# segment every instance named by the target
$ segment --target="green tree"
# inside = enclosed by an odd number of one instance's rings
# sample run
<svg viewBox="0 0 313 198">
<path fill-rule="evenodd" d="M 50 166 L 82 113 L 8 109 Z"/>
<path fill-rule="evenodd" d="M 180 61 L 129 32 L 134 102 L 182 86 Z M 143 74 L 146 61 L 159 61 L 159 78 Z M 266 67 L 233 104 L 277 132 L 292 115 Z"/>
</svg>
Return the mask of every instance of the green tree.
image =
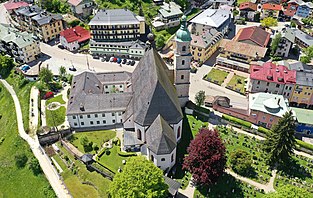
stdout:
<svg viewBox="0 0 313 198">
<path fill-rule="evenodd" d="M 89 140 L 87 136 L 82 136 L 80 139 L 80 144 L 85 147 L 89 145 Z"/>
<path fill-rule="evenodd" d="M 131 157 L 124 167 L 122 172 L 116 174 L 109 188 L 109 192 L 112 198 L 116 198 L 135 197 L 139 198 L 148 197 L 167 197 L 168 193 L 168 185 L 165 183 L 162 170 L 156 167 L 153 163 L 142 156 L 136 157 Z"/>
<path fill-rule="evenodd" d="M 267 17 L 262 20 L 261 21 L 261 25 L 264 27 L 270 27 L 277 26 L 278 24 L 278 23 L 277 19 L 276 19 L 272 17 Z"/>
<path fill-rule="evenodd" d="M 292 27 L 296 27 L 296 25 L 295 21 L 291 21 L 290 26 Z"/>
<path fill-rule="evenodd" d="M 66 68 L 63 66 L 62 65 L 59 69 L 59 74 L 62 79 L 66 76 Z"/>
<path fill-rule="evenodd" d="M 301 56 L 300 59 L 301 62 L 306 64 L 311 62 L 311 58 L 308 56 Z"/>
<path fill-rule="evenodd" d="M 283 185 L 283 186 L 278 188 L 276 191 L 277 192 L 270 193 L 266 195 L 265 194 L 265 198 L 306 198 L 313 197 L 313 194 L 309 192 L 305 189 L 290 185 Z"/>
<path fill-rule="evenodd" d="M 268 163 L 272 165 L 282 162 L 283 164 L 289 161 L 293 152 L 293 150 L 295 147 L 296 142 L 294 134 L 296 125 L 295 124 L 295 120 L 293 116 L 292 111 L 287 111 L 283 116 L 278 122 L 278 123 L 273 126 L 270 131 L 267 135 L 267 138 L 265 144 L 265 149 L 268 154 Z"/>
<path fill-rule="evenodd" d="M 236 150 L 230 154 L 230 163 L 233 170 L 237 173 L 241 175 L 247 175 L 252 169 L 251 163 L 252 165 L 251 155 L 247 152 L 243 150 L 239 149 L 237 150 Z"/>
<path fill-rule="evenodd" d="M 271 55 L 275 55 L 276 53 L 276 51 L 281 40 L 281 35 L 282 37 L 281 33 L 277 33 L 279 34 L 276 34 L 275 38 L 272 40 L 271 47 Z"/>
<path fill-rule="evenodd" d="M 28 160 L 28 157 L 23 153 L 24 154 L 19 154 L 15 156 L 15 163 L 18 168 L 22 168 L 25 167 L 26 164 Z"/>
<path fill-rule="evenodd" d="M 95 143 L 93 143 L 92 147 L 94 151 L 98 151 L 99 149 L 98 145 Z"/>
<path fill-rule="evenodd" d="M 38 174 L 42 173 L 42 169 L 41 168 L 38 160 L 34 157 L 30 160 L 29 165 L 29 169 L 33 171 L 32 172 L 35 174 L 33 175 L 40 175 Z"/>
<path fill-rule="evenodd" d="M 201 90 L 200 91 L 196 93 L 195 97 L 195 101 L 197 106 L 200 106 L 204 105 L 205 95 L 205 91 Z"/>
<path fill-rule="evenodd" d="M 156 47 L 158 48 L 162 48 L 165 44 L 165 37 L 164 36 L 160 34 L 161 35 L 157 35 L 156 40 Z"/>
<path fill-rule="evenodd" d="M 47 84 L 52 81 L 53 75 L 52 71 L 47 68 L 41 68 L 40 72 L 39 73 L 39 77 L 41 81 Z"/>
<path fill-rule="evenodd" d="M 0 75 L 4 76 L 4 78 L 9 74 L 12 69 L 14 65 L 14 63 L 13 59 L 7 56 L 0 55 Z"/>
</svg>

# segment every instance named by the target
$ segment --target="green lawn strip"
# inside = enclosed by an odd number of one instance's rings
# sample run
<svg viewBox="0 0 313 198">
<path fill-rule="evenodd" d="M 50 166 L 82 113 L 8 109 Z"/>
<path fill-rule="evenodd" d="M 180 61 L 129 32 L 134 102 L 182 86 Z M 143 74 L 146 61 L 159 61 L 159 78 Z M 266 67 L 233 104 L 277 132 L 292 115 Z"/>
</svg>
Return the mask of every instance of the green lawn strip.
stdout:
<svg viewBox="0 0 313 198">
<path fill-rule="evenodd" d="M 57 102 L 61 104 L 65 104 L 65 102 L 62 97 L 62 95 L 58 95 L 58 96 L 51 98 L 46 101 L 46 105 L 47 107 L 50 103 L 54 102 Z"/>
<path fill-rule="evenodd" d="M 24 154 L 28 157 L 28 161 L 33 157 L 34 157 L 28 145 L 24 140 L 19 137 L 18 133 L 16 116 L 14 103 L 12 98 L 9 93 L 0 82 L 0 114 L 2 117 L 0 120 L 0 140 L 3 136 L 4 140 L 0 145 L 0 197 L 32 197 L 36 198 L 43 197 L 47 197 L 44 192 L 44 189 L 50 187 L 49 183 L 43 174 L 36 176 L 33 173 L 29 168 L 27 164 L 24 168 L 17 168 L 15 164 L 15 156 L 18 154 Z M 51 190 L 48 191 L 53 194 L 55 193 Z"/>
<path fill-rule="evenodd" d="M 87 170 L 86 166 L 81 162 L 79 160 L 75 160 L 74 158 L 64 147 L 60 146 L 60 143 L 57 143 L 58 146 L 63 153 L 63 157 L 67 156 L 75 165 L 76 174 L 74 174 L 72 170 L 68 169 L 61 174 L 64 180 L 67 187 L 73 196 L 74 197 L 82 197 L 82 198 L 86 196 L 89 197 L 89 193 L 92 197 L 108 197 L 108 193 L 107 191 L 109 187 L 111 181 L 108 179 L 95 172 L 91 172 Z M 83 188 L 87 190 L 86 194 L 84 193 L 79 189 Z"/>
<path fill-rule="evenodd" d="M 234 75 L 230 81 L 227 85 L 228 86 L 229 86 L 234 90 L 236 91 L 237 90 L 241 93 L 245 93 L 245 88 L 244 90 L 245 84 L 245 79 L 247 79 L 241 76 L 235 75 Z"/>
<path fill-rule="evenodd" d="M 185 16 L 188 18 L 186 19 L 189 20 L 196 15 L 202 10 L 198 8 L 192 8 L 191 12 Z"/>
<path fill-rule="evenodd" d="M 229 72 L 223 71 L 218 69 L 214 69 L 214 68 L 205 76 L 205 80 L 206 80 L 216 83 L 220 85 L 223 83 L 227 76 L 228 76 Z"/>
<path fill-rule="evenodd" d="M 34 82 L 29 82 L 23 86 L 19 86 L 22 80 L 21 76 L 13 73 L 13 70 L 12 72 L 6 79 L 7 82 L 11 85 L 12 85 L 17 95 L 20 102 L 22 112 L 23 120 L 23 124 L 26 131 L 29 129 L 29 119 L 30 101 L 30 95 L 31 87 L 36 83 Z"/>
<path fill-rule="evenodd" d="M 251 1 L 249 0 L 238 0 L 237 3 L 238 5 L 242 3 L 249 2 Z"/>
<path fill-rule="evenodd" d="M 126 164 L 130 157 L 125 157 L 118 155 L 118 150 L 120 147 L 114 145 L 110 150 L 110 154 L 108 156 L 105 152 L 99 159 L 99 163 L 100 163 L 111 170 L 117 172 L 118 169 L 123 167 L 124 166 L 122 162 L 124 160 L 126 160 Z"/>
<path fill-rule="evenodd" d="M 66 108 L 62 106 L 55 110 L 48 110 L 46 107 L 46 120 L 47 126 L 53 127 L 51 126 L 57 126 L 63 124 L 65 120 L 66 112 Z"/>
<path fill-rule="evenodd" d="M 107 130 L 103 130 L 101 131 L 83 132 L 77 132 L 70 137 L 69 141 L 79 150 L 84 153 L 86 152 L 83 146 L 80 142 L 80 139 L 85 136 L 88 138 L 89 142 L 92 142 L 97 144 L 100 149 L 102 145 L 109 140 L 114 138 L 116 136 L 116 132 L 115 131 Z M 95 154 L 95 151 L 93 150 L 88 153 Z"/>
<path fill-rule="evenodd" d="M 53 156 L 53 158 L 58 164 L 62 169 L 64 171 L 66 171 L 67 167 L 67 166 L 63 161 L 58 154 L 57 154 Z"/>
<path fill-rule="evenodd" d="M 232 175 L 224 174 L 219 180 L 217 183 L 204 188 L 197 187 L 194 194 L 194 198 L 203 198 L 208 197 L 212 198 L 219 197 L 234 197 L 238 198 L 245 197 L 255 197 L 259 198 L 264 196 L 264 194 L 260 191 L 255 190 L 254 187 L 235 179 Z"/>
<path fill-rule="evenodd" d="M 171 27 L 164 30 L 160 30 L 158 31 L 154 29 L 153 28 L 153 32 L 156 38 L 161 35 L 163 35 L 165 39 L 166 43 L 169 40 L 172 35 L 176 33 L 176 32 L 179 28 L 179 26 L 175 27 Z"/>
</svg>

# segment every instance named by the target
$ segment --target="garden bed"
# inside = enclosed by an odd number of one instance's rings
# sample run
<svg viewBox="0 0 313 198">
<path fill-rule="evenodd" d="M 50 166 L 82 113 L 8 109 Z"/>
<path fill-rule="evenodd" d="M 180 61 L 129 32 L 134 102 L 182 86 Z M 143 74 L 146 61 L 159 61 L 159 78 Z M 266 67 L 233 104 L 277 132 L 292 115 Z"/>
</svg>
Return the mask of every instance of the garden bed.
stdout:
<svg viewBox="0 0 313 198">
<path fill-rule="evenodd" d="M 204 76 L 204 80 L 206 80 L 213 83 L 220 85 L 222 84 L 227 77 L 229 73 L 230 72 L 223 71 L 218 69 L 214 69 L 214 67 L 208 74 Z"/>
<path fill-rule="evenodd" d="M 241 94 L 245 94 L 245 83 L 246 85 L 245 80 L 247 78 L 241 77 L 243 76 L 234 75 L 227 85 L 226 88 L 227 88 L 236 92 L 237 92 Z"/>
</svg>

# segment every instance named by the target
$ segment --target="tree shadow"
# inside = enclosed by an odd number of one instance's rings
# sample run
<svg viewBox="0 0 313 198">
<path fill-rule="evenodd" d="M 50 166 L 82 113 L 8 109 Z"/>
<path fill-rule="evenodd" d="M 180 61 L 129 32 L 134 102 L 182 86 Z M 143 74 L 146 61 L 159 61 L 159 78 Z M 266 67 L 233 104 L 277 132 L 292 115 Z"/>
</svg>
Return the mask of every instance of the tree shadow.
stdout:
<svg viewBox="0 0 313 198">
<path fill-rule="evenodd" d="M 300 179 L 312 178 L 312 176 L 309 171 L 305 169 L 305 167 L 300 164 L 299 165 L 299 161 L 293 158 L 292 158 L 288 161 L 290 162 L 281 163 L 277 168 L 277 170 L 281 172 L 281 174 L 286 176 L 290 178 L 294 178 L 296 177 Z"/>
<path fill-rule="evenodd" d="M 224 173 L 215 184 L 210 185 L 201 187 L 197 187 L 198 192 L 195 197 L 203 197 L 201 196 L 210 197 L 237 197 L 239 198 L 244 197 L 244 192 L 242 188 L 242 184 L 232 176 L 228 174 Z"/>
<path fill-rule="evenodd" d="M 93 142 L 91 142 L 87 145 L 84 145 L 84 151 L 87 153 L 93 151 L 92 144 L 93 146 Z"/>
</svg>

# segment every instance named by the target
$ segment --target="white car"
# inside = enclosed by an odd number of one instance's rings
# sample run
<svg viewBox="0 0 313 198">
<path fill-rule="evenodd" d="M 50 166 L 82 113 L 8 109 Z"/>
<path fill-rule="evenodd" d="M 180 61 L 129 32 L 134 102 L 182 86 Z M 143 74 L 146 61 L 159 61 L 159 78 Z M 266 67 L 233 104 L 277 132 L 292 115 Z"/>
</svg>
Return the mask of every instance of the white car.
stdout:
<svg viewBox="0 0 313 198">
<path fill-rule="evenodd" d="M 112 62 L 113 62 L 114 58 L 115 57 L 111 57 L 109 61 Z"/>
</svg>

